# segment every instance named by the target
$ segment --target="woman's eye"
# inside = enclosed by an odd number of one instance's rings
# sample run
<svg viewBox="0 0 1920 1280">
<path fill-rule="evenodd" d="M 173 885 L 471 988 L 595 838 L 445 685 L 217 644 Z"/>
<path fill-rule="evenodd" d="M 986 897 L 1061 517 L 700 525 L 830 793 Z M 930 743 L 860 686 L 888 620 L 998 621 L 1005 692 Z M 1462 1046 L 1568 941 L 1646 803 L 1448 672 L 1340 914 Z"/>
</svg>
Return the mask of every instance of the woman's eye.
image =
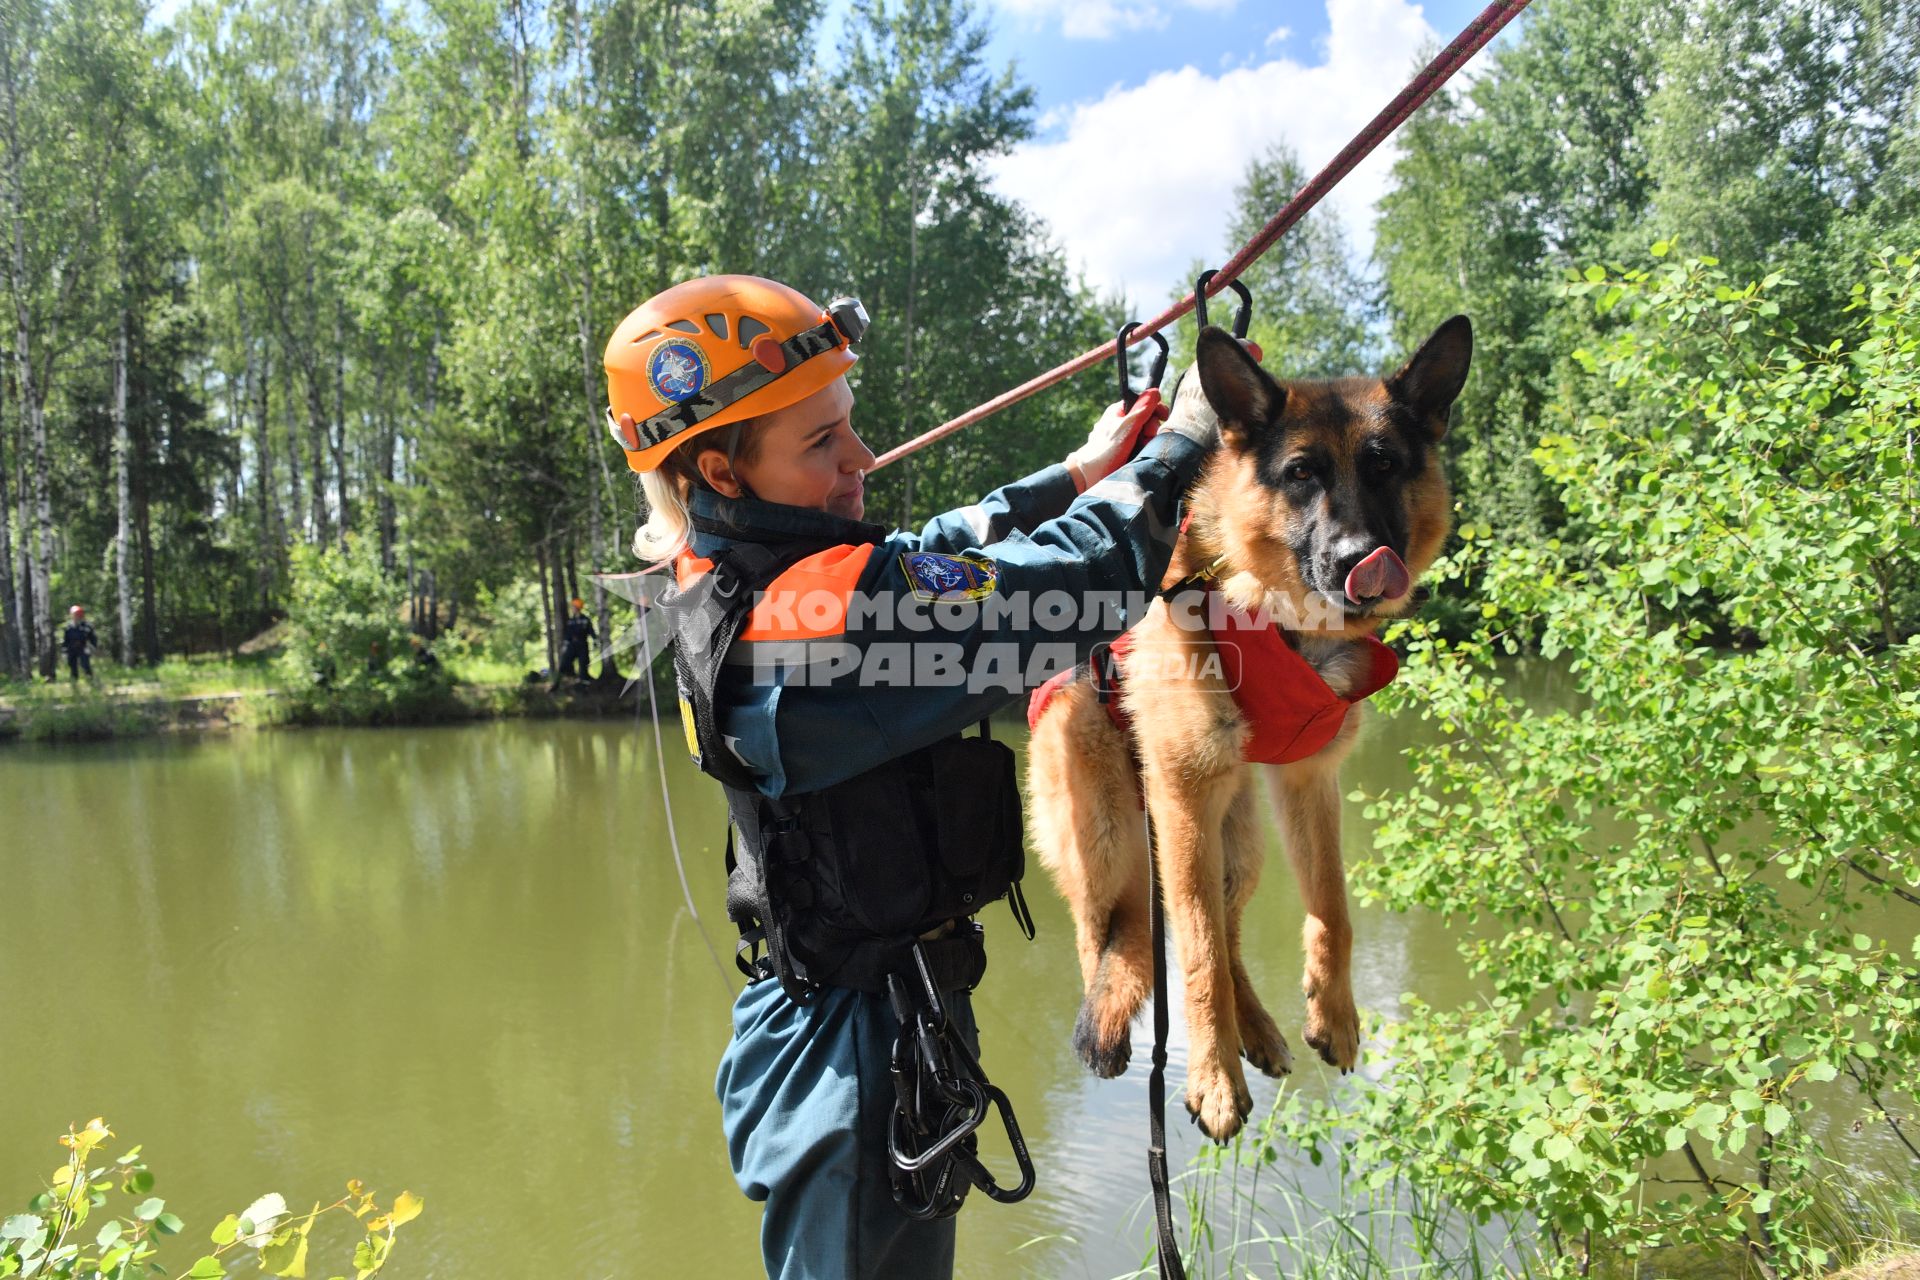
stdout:
<svg viewBox="0 0 1920 1280">
<path fill-rule="evenodd" d="M 811 448 L 824 451 L 833 441 L 834 432 L 828 432 L 823 434 L 812 443 Z"/>
</svg>

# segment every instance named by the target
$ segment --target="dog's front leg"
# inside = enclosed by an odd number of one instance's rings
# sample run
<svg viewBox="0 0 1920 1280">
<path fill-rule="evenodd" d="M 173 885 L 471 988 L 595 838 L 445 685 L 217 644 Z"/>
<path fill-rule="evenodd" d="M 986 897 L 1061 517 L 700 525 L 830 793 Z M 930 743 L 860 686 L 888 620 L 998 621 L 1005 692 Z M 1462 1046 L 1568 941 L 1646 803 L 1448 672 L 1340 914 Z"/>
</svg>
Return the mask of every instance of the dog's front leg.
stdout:
<svg viewBox="0 0 1920 1280">
<path fill-rule="evenodd" d="M 1357 1064 L 1360 1040 L 1358 1017 L 1351 986 L 1352 935 L 1340 838 L 1339 751 L 1329 750 L 1299 763 L 1269 767 L 1266 771 L 1282 828 L 1284 846 L 1299 883 L 1305 911 L 1303 938 L 1305 961 L 1303 988 L 1307 999 L 1306 1040 L 1326 1062 L 1348 1072 Z"/>
<path fill-rule="evenodd" d="M 1182 966 L 1189 1045 L 1187 1106 L 1205 1133 L 1223 1143 L 1237 1133 L 1253 1104 L 1239 1061 L 1240 1042 L 1227 922 L 1222 825 L 1243 776 L 1236 770 L 1205 777 L 1176 765 L 1173 769 L 1149 768 L 1147 779 L 1148 802 L 1152 812 L 1167 918 Z"/>
</svg>

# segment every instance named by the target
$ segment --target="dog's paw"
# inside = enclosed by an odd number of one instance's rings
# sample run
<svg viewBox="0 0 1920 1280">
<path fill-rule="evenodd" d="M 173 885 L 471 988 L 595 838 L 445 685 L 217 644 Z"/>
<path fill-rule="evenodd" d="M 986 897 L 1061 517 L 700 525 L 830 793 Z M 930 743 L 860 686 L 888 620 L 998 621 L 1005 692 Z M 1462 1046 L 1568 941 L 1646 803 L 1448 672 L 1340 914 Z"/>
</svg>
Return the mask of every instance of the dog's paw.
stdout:
<svg viewBox="0 0 1920 1280">
<path fill-rule="evenodd" d="M 1102 1037 L 1089 1004 L 1083 1004 L 1075 1024 L 1072 1043 L 1076 1054 L 1097 1077 L 1112 1079 L 1123 1074 L 1129 1064 L 1131 1047 L 1129 1029 L 1123 1024 L 1117 1036 Z"/>
<path fill-rule="evenodd" d="M 1235 1063 L 1230 1069 L 1208 1071 L 1190 1065 L 1186 1103 L 1189 1114 L 1208 1137 L 1223 1144 L 1231 1140 L 1239 1131 L 1252 1109 L 1252 1097 Z"/>
<path fill-rule="evenodd" d="M 1354 1069 L 1359 1059 L 1360 1043 L 1359 1019 L 1350 991 L 1343 984 L 1339 989 L 1308 994 L 1305 1039 L 1326 1063 L 1346 1073 Z"/>
<path fill-rule="evenodd" d="M 1271 1018 L 1262 1013 L 1257 1020 L 1242 1010 L 1239 1020 L 1242 1055 L 1266 1076 L 1276 1078 L 1290 1073 L 1292 1068 L 1291 1050 L 1286 1038 Z"/>
</svg>

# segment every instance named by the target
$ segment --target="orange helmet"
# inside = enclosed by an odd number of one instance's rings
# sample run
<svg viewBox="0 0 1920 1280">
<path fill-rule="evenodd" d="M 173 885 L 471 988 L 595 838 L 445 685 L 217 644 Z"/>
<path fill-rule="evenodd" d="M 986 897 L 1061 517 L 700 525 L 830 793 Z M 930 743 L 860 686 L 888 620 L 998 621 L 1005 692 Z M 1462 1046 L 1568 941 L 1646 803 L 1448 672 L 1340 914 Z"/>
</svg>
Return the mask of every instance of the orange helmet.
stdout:
<svg viewBox="0 0 1920 1280">
<path fill-rule="evenodd" d="M 867 332 L 867 313 L 858 301 L 842 297 L 823 309 L 799 291 L 773 281 L 746 275 L 715 275 L 684 282 L 659 293 L 628 315 L 613 333 L 604 356 L 609 386 L 608 427 L 635 472 L 655 470 L 667 454 L 697 434 L 792 405 L 843 375 L 859 358 L 852 348 Z M 620 416 L 632 416 L 633 432 L 621 430 Z"/>
<path fill-rule="evenodd" d="M 573 597 L 570 601 L 571 607 L 577 610 L 583 609 L 585 603 L 584 599 L 577 597 Z"/>
<path fill-rule="evenodd" d="M 70 616 L 82 619 L 85 615 L 85 610 L 83 606 L 75 604 L 70 607 L 69 612 Z"/>
</svg>

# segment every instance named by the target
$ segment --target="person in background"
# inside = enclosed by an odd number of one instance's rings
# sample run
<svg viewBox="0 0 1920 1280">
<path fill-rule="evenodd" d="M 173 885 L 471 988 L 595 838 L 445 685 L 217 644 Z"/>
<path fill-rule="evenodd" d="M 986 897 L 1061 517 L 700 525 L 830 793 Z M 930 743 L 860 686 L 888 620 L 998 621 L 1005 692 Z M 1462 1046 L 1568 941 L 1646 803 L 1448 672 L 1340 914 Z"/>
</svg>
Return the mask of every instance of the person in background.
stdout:
<svg viewBox="0 0 1920 1280">
<path fill-rule="evenodd" d="M 91 655 L 98 643 L 97 634 L 86 618 L 86 612 L 83 606 L 76 604 L 69 609 L 69 621 L 63 630 L 61 644 L 67 658 L 71 679 L 77 683 L 82 671 L 92 680 Z"/>
<path fill-rule="evenodd" d="M 595 627 L 584 611 L 584 599 L 574 597 L 571 601 L 572 614 L 563 625 L 559 673 L 562 677 L 571 673 L 583 681 L 589 679 L 589 642 L 596 637 Z"/>
</svg>

